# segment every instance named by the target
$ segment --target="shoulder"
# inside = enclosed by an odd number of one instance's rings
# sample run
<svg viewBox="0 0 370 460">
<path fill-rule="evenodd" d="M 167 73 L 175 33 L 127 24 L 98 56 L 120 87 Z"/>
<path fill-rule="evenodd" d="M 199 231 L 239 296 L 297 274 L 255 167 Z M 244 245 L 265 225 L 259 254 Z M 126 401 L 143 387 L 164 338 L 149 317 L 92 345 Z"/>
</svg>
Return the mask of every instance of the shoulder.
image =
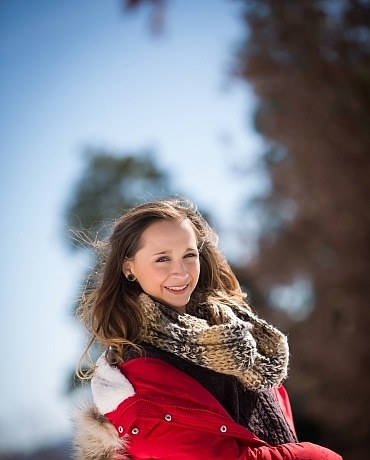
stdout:
<svg viewBox="0 0 370 460">
<path fill-rule="evenodd" d="M 144 407 L 146 411 L 152 410 L 156 413 L 159 407 L 161 411 L 165 411 L 168 406 L 183 408 L 189 416 L 193 417 L 195 411 L 203 412 L 232 421 L 230 416 L 218 400 L 204 387 L 196 380 L 170 364 L 160 359 L 149 357 L 141 357 L 124 362 L 119 368 L 109 366 L 103 355 L 97 362 L 96 371 L 91 383 L 91 387 L 94 405 L 100 413 L 105 415 L 117 428 L 121 423 L 120 418 L 125 414 L 135 414 Z"/>
<path fill-rule="evenodd" d="M 157 353 L 155 347 L 146 348 L 146 355 L 126 361 L 117 368 L 108 370 L 108 364 L 102 360 L 97 362 L 97 370 L 92 380 L 92 389 L 94 401 L 100 412 L 105 413 L 112 411 L 118 406 L 117 402 L 123 402 L 135 395 L 134 399 L 143 398 L 155 401 L 159 399 L 203 407 L 225 415 L 226 411 L 215 397 L 202 385 L 194 378 L 175 366 L 164 357 L 161 350 Z M 104 403 L 107 398 L 112 402 L 109 406 Z"/>
</svg>

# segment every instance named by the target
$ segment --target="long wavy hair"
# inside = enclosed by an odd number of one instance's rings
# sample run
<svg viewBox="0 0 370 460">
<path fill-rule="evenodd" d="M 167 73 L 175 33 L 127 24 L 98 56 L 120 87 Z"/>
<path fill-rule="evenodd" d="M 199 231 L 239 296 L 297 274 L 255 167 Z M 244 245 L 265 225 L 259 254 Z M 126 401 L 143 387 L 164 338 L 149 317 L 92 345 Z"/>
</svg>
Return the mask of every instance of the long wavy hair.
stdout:
<svg viewBox="0 0 370 460">
<path fill-rule="evenodd" d="M 198 282 L 189 302 L 207 302 L 211 301 L 244 304 L 245 295 L 242 291 L 239 284 L 226 259 L 218 248 L 218 237 L 191 201 L 184 198 L 170 198 L 142 204 L 130 210 L 117 219 L 110 236 L 105 243 L 95 245 L 98 252 L 98 269 L 90 276 L 94 276 L 93 282 L 87 282 L 77 312 L 91 337 L 81 361 L 85 360 L 89 363 L 88 357 L 90 348 L 96 342 L 111 351 L 106 355 L 111 364 L 118 364 L 122 362 L 123 348 L 128 345 L 139 347 L 140 342 L 145 340 L 147 328 L 146 318 L 137 299 L 143 291 L 137 281 L 129 282 L 123 274 L 122 267 L 125 258 L 132 258 L 142 246 L 142 233 L 154 222 L 172 220 L 180 222 L 187 219 L 191 222 L 195 233 L 200 257 L 200 274 Z M 88 378 L 88 373 L 82 373 L 80 366 L 79 378 Z"/>
</svg>

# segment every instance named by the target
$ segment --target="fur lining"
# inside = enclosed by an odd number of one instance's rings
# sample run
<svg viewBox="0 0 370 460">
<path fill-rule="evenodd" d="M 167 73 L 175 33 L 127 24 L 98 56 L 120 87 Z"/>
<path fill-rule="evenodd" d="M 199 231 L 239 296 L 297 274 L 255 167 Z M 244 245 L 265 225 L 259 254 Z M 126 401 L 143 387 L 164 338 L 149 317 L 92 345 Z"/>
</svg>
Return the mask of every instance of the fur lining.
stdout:
<svg viewBox="0 0 370 460">
<path fill-rule="evenodd" d="M 120 438 L 114 426 L 109 422 L 107 418 L 100 414 L 91 407 L 76 411 L 74 418 L 75 429 L 73 446 L 74 448 L 74 454 L 73 458 L 76 460 L 119 460 L 130 459 L 125 453 L 126 451 L 127 437 Z"/>
<path fill-rule="evenodd" d="M 131 384 L 120 371 L 118 368 L 110 366 L 106 360 L 104 352 L 97 361 L 94 376 L 91 381 L 91 389 L 94 403 L 101 414 L 106 414 L 115 410 L 121 402 L 135 394 L 134 388 Z"/>
</svg>

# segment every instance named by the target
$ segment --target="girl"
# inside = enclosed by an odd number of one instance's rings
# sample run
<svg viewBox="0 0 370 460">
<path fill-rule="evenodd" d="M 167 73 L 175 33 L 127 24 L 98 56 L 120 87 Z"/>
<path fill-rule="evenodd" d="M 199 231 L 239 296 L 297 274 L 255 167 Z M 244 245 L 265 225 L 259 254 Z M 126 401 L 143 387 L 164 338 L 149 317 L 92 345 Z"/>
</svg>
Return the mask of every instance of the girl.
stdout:
<svg viewBox="0 0 370 460">
<path fill-rule="evenodd" d="M 252 313 L 236 278 L 217 246 L 217 236 L 190 202 L 184 199 L 168 199 L 140 205 L 118 219 L 109 240 L 108 253 L 103 263 L 102 276 L 94 288 L 87 288 L 83 296 L 79 312 L 92 337 L 86 352 L 96 341 L 106 349 L 93 368 L 91 386 L 94 406 L 80 411 L 76 418 L 75 450 L 77 460 L 123 459 L 223 460 L 341 460 L 340 456 L 325 448 L 306 442 L 298 443 L 293 425 L 288 397 L 281 384 L 287 374 L 289 352 L 286 337 L 279 331 Z"/>
</svg>

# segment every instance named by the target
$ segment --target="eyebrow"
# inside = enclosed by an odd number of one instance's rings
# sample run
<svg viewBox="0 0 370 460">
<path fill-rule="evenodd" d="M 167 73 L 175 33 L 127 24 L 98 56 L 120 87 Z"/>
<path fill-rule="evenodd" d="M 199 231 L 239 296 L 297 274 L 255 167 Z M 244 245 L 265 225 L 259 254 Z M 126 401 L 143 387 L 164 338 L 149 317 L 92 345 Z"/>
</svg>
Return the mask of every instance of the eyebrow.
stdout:
<svg viewBox="0 0 370 460">
<path fill-rule="evenodd" d="M 163 255 L 167 254 L 172 251 L 166 250 L 162 251 L 161 251 L 153 254 L 153 256 Z M 198 248 L 196 247 L 189 247 L 183 252 L 192 251 L 198 251 Z"/>
</svg>

